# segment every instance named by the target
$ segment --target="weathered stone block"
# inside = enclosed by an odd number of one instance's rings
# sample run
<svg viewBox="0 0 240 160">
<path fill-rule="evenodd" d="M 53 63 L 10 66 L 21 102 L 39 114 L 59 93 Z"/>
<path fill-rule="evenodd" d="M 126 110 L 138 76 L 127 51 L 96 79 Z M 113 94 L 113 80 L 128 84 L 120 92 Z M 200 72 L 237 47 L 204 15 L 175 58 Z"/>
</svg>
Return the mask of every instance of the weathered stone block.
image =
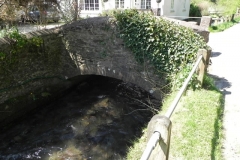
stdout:
<svg viewBox="0 0 240 160">
<path fill-rule="evenodd" d="M 201 19 L 200 26 L 206 29 L 209 29 L 207 28 L 211 26 L 211 22 L 212 18 L 209 16 L 203 16 Z"/>
</svg>

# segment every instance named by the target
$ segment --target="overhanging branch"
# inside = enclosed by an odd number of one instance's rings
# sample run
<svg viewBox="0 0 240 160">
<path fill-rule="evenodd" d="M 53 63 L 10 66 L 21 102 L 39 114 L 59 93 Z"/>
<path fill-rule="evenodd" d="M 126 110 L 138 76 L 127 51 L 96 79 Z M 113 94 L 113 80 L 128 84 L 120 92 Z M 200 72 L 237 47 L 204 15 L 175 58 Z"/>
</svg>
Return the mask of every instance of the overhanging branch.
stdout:
<svg viewBox="0 0 240 160">
<path fill-rule="evenodd" d="M 6 0 L 2 1 L 0 1 L 0 8 L 3 6 Z"/>
</svg>

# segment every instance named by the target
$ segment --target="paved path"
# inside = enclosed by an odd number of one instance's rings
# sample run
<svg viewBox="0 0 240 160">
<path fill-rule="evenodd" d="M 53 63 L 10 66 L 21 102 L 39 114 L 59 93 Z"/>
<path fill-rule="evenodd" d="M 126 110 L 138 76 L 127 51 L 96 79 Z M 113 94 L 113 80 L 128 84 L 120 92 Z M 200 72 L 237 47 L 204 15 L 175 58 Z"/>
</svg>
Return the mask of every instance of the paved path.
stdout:
<svg viewBox="0 0 240 160">
<path fill-rule="evenodd" d="M 212 64 L 209 69 L 210 74 L 216 77 L 216 84 L 219 89 L 224 92 L 225 98 L 225 105 L 223 123 L 225 137 L 224 142 L 223 151 L 224 159 L 229 160 L 240 160 L 240 23 L 231 28 L 219 33 L 210 33 L 210 39 L 208 44 L 212 47 L 212 54 L 211 61 L 212 59 Z"/>
</svg>

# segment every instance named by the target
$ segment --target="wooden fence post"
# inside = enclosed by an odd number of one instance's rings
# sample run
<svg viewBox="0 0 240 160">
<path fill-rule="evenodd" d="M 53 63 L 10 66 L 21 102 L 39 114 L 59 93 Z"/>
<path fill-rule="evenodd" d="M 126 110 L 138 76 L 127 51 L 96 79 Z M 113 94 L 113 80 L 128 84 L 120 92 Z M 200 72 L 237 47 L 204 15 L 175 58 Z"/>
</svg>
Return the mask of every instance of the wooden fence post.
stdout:
<svg viewBox="0 0 240 160">
<path fill-rule="evenodd" d="M 205 72 L 207 72 L 207 68 L 209 67 L 211 54 L 212 52 L 212 48 L 208 48 L 210 49 L 207 49 L 207 54 L 205 68 Z"/>
<path fill-rule="evenodd" d="M 197 73 L 198 75 L 198 80 L 199 80 L 201 85 L 202 85 L 205 72 L 207 71 L 207 69 L 209 62 L 210 58 L 211 50 L 208 50 L 208 51 L 204 49 L 199 49 L 198 52 L 198 57 L 201 55 L 203 55 L 202 60 L 199 65 Z"/>
<path fill-rule="evenodd" d="M 148 125 L 147 134 L 147 142 L 148 142 L 154 132 L 158 132 L 161 134 L 161 138 L 160 139 L 149 158 L 149 160 L 168 160 L 170 146 L 171 130 L 171 123 L 170 119 L 164 116 L 158 115 L 154 115 Z"/>
</svg>

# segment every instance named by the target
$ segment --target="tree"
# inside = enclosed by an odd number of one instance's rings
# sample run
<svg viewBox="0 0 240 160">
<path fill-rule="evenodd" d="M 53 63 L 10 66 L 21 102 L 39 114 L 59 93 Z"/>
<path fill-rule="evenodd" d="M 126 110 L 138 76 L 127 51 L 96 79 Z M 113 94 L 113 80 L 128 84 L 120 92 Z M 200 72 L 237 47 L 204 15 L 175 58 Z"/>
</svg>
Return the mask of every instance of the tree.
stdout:
<svg viewBox="0 0 240 160">
<path fill-rule="evenodd" d="M 20 7 L 18 3 L 15 2 L 17 1 L 7 0 L 4 0 L 0 1 L 0 18 L 5 21 L 9 22 L 13 22 L 14 21 L 16 16 L 16 12 L 18 11 L 19 7 Z"/>
<path fill-rule="evenodd" d="M 58 6 L 59 13 L 61 14 L 64 21 L 68 23 L 68 22 L 77 21 L 80 16 L 80 11 L 81 11 L 79 7 L 78 0 L 0 0 L 0 18 L 9 23 L 16 21 L 16 19 L 20 19 L 20 15 L 17 15 L 17 11 L 22 10 L 23 10 L 25 11 L 25 15 L 27 15 L 27 8 L 30 3 L 34 5 L 39 6 L 40 11 L 41 9 L 41 5 L 45 3 L 53 3 Z"/>
<path fill-rule="evenodd" d="M 74 21 L 78 20 L 79 19 L 81 10 L 79 6 L 78 0 L 59 0 L 57 4 L 58 6 L 58 8 L 61 14 L 64 21 L 68 23 Z"/>
<path fill-rule="evenodd" d="M 236 13 L 238 7 L 240 7 L 240 0 L 218 0 L 217 3 L 224 8 L 224 13 L 227 15 L 231 15 Z"/>
</svg>

